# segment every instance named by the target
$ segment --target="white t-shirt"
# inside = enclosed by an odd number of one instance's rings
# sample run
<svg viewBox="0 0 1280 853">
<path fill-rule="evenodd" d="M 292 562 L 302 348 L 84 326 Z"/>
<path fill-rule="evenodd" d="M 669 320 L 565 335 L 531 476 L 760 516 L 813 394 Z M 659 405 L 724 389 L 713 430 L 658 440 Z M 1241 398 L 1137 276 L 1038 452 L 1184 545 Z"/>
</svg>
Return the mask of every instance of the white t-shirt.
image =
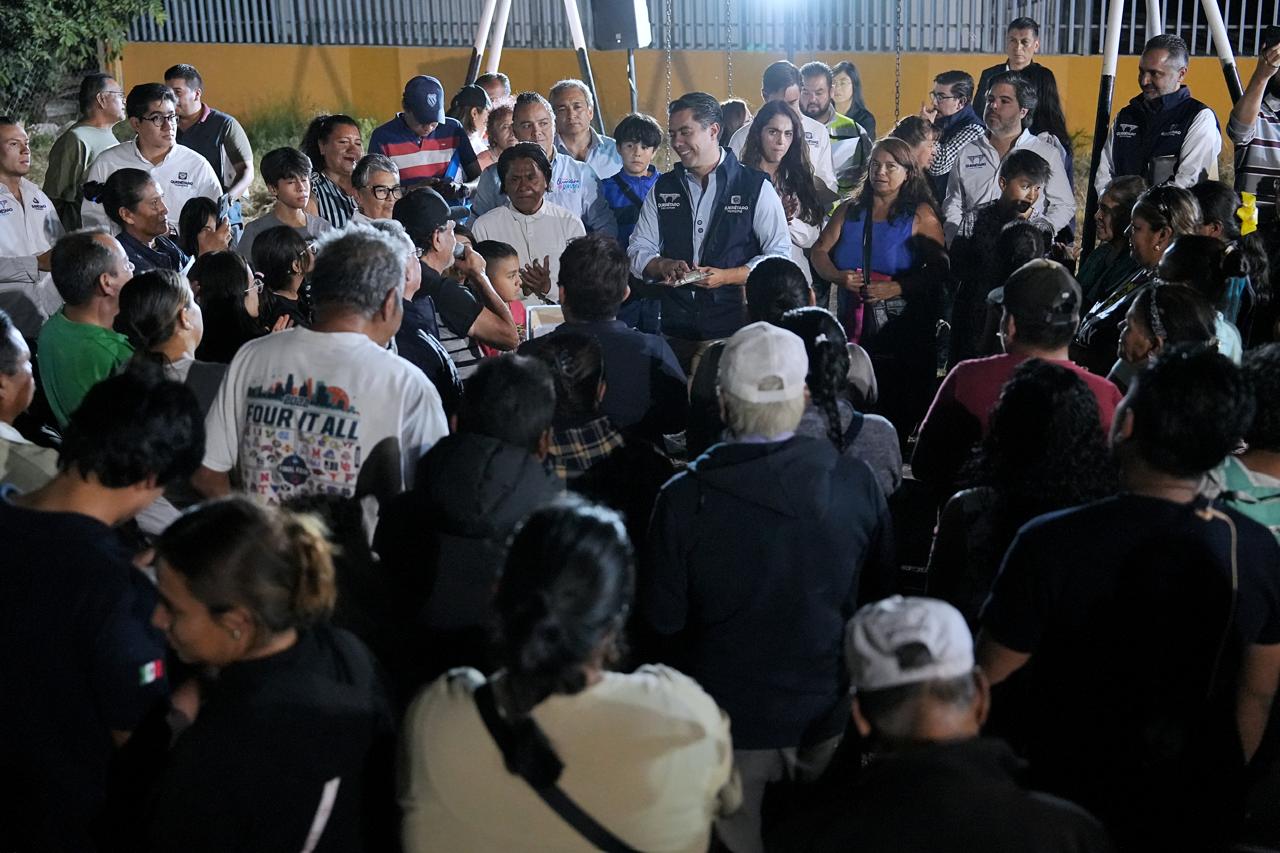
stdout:
<svg viewBox="0 0 1280 853">
<path fill-rule="evenodd" d="M 565 208 L 544 199 L 542 206 L 534 214 L 526 215 L 515 210 L 509 202 L 482 215 L 477 219 L 472 229 L 476 241 L 495 240 L 509 244 L 518 252 L 520 266 L 549 257 L 551 288 L 547 296 L 554 301 L 559 301 L 558 277 L 560 256 L 570 240 L 585 236 L 585 228 L 580 218 Z M 527 304 L 542 304 L 537 297 L 531 296 L 524 299 Z"/>
<path fill-rule="evenodd" d="M 141 154 L 134 139 L 117 145 L 102 152 L 90 165 L 85 177 L 85 183 L 92 181 L 105 182 L 110 175 L 121 168 L 135 168 L 149 172 L 160 186 L 167 209 L 167 221 L 176 229 L 183 206 L 191 198 L 201 196 L 216 201 L 222 194 L 222 186 L 216 173 L 203 155 L 176 142 L 161 163 L 155 166 Z M 106 228 L 115 233 L 120 230 L 107 216 L 101 204 L 84 200 L 81 206 L 83 226 Z"/>
<path fill-rule="evenodd" d="M 50 199 L 38 186 L 25 178 L 19 178 L 21 201 L 16 198 L 5 184 L 0 183 L 0 307 L 7 311 L 25 336 L 34 338 L 43 322 L 61 306 L 62 301 L 52 283 L 49 273 L 39 271 L 36 256 L 49 250 L 65 231 Z"/>
<path fill-rule="evenodd" d="M 207 439 L 204 466 L 218 472 L 239 471 L 243 491 L 276 504 L 296 495 L 385 496 L 409 489 L 418 460 L 448 429 L 438 392 L 418 368 L 359 333 L 334 333 L 295 328 L 246 343 L 235 356 L 206 420 Z"/>
</svg>

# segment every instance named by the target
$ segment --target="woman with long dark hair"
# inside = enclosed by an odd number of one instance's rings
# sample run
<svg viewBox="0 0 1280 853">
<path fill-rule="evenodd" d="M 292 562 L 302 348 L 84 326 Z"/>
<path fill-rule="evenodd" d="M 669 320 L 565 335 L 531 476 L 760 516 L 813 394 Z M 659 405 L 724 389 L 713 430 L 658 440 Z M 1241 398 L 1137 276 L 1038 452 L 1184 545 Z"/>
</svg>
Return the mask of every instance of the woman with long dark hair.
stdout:
<svg viewBox="0 0 1280 853">
<path fill-rule="evenodd" d="M 694 681 L 667 666 L 644 666 L 630 674 L 608 671 L 617 660 L 633 594 L 633 558 L 621 518 L 613 511 L 572 499 L 530 513 L 513 536 L 494 602 L 497 613 L 496 652 L 502 668 L 487 679 L 474 670 L 457 670 L 436 680 L 410 707 L 405 720 L 405 763 L 399 800 L 404 813 L 403 840 L 407 853 L 435 850 L 524 849 L 532 837 L 545 849 L 597 849 L 531 790 L 531 784 L 553 785 L 614 838 L 637 850 L 706 851 L 714 817 L 737 806 L 736 786 L 730 789 L 732 753 L 726 716 Z"/>
<path fill-rule="evenodd" d="M 820 306 L 791 309 L 782 316 L 780 326 L 796 334 L 804 342 L 809 364 L 806 383 L 810 396 L 796 433 L 830 440 L 837 450 L 850 457 L 860 459 L 870 467 L 886 496 L 896 491 L 902 480 L 902 457 L 896 430 L 884 417 L 860 412 L 851 399 L 849 378 L 852 344 L 847 344 L 843 328 L 830 312 Z"/>
<path fill-rule="evenodd" d="M 357 122 L 346 114 L 316 116 L 307 128 L 300 147 L 312 163 L 312 186 L 307 211 L 322 218 L 335 228 L 343 228 L 358 208 L 358 201 L 351 177 L 356 164 L 364 154 L 361 132 Z"/>
<path fill-rule="evenodd" d="M 1128 389 L 1134 377 L 1170 346 L 1181 344 L 1207 344 L 1215 347 L 1219 345 L 1215 332 L 1215 312 L 1208 300 L 1193 288 L 1177 284 L 1160 283 L 1139 293 L 1132 303 L 1120 328 L 1120 337 L 1117 350 L 1118 361 L 1108 378 L 1124 391 Z"/>
<path fill-rule="evenodd" d="M 970 470 L 973 487 L 952 496 L 943 510 L 929 563 L 928 594 L 954 604 L 976 631 L 979 612 L 994 580 L 1003 555 L 1018 529 L 1033 517 L 1114 494 L 1119 485 L 1101 426 L 1096 398 L 1085 382 L 1068 368 L 1034 358 L 1019 366 L 1005 387 L 991 417 L 990 430 Z"/>
<path fill-rule="evenodd" d="M 228 364 L 242 345 L 248 341 L 288 327 L 288 318 L 283 317 L 270 328 L 264 326 L 261 300 L 263 280 L 255 275 L 243 257 L 233 251 L 223 251 L 201 256 L 192 268 L 190 278 L 203 314 L 204 333 L 195 354 L 199 360 Z"/>
<path fill-rule="evenodd" d="M 805 253 L 817 240 L 823 216 L 803 127 L 799 113 L 784 101 L 777 100 L 766 103 L 751 123 L 741 160 L 744 165 L 759 169 L 768 174 L 787 214 L 792 246 L 791 259 L 809 276 L 809 267 Z"/>
<path fill-rule="evenodd" d="M 862 83 L 858 69 L 851 61 L 843 60 L 832 67 L 832 96 L 836 110 L 856 122 L 864 128 L 871 139 L 876 139 L 876 121 L 874 116 L 868 109 L 864 100 Z"/>
<path fill-rule="evenodd" d="M 271 327 L 282 317 L 288 317 L 291 326 L 311 326 L 311 309 L 303 283 L 314 265 L 315 257 L 311 244 L 292 228 L 277 226 L 261 233 L 254 242 L 252 259 L 254 269 L 263 282 L 261 321 L 266 326 Z"/>
<path fill-rule="evenodd" d="M 937 370 L 936 325 L 942 314 L 944 282 L 949 273 L 941 222 L 931 189 L 907 142 L 886 136 L 873 146 L 868 173 L 856 194 L 837 208 L 812 249 L 811 260 L 818 274 L 839 287 L 839 315 L 851 339 L 865 346 L 875 366 L 880 393 L 879 410 L 894 423 L 904 443 L 932 400 Z"/>
</svg>

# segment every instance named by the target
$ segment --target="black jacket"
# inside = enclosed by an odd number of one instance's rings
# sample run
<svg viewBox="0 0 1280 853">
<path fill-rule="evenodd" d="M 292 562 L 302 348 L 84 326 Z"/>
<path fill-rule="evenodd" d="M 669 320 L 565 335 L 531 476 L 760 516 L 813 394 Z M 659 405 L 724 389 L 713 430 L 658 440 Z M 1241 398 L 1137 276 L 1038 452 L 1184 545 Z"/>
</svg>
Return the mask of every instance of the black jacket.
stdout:
<svg viewBox="0 0 1280 853">
<path fill-rule="evenodd" d="M 146 830 L 146 850 L 188 853 L 238 851 L 269 853 L 304 849 L 321 807 L 328 802 L 332 807 L 314 851 L 384 850 L 395 838 L 385 825 L 394 825 L 394 811 L 384 804 L 393 794 L 389 780 L 394 764 L 394 723 L 371 653 L 356 639 L 342 630 L 319 626 L 303 632 L 294 646 L 273 656 L 226 666 L 210 690 L 195 722 L 176 741 L 152 798 Z"/>
<path fill-rule="evenodd" d="M 784 848 L 789 851 L 881 853 L 891 851 L 929 851 L 933 853 L 1028 853 L 1101 853 L 1114 849 L 1103 827 L 1085 811 L 1065 800 L 1027 790 L 1023 780 L 1025 766 L 1001 740 L 975 739 L 932 744 L 876 757 L 853 788 L 796 822 L 796 834 Z"/>
<path fill-rule="evenodd" d="M 845 624 L 859 602 L 888 595 L 892 574 L 891 524 L 884 496 L 871 470 L 861 461 L 841 456 L 829 441 L 797 436 L 783 442 L 716 444 L 664 487 L 655 506 L 641 588 L 641 604 L 646 620 L 658 634 L 675 638 L 680 649 L 668 658 L 707 690 L 732 717 L 735 748 L 750 749 L 797 746 L 834 736 L 844 729 L 847 711 L 842 643 Z"/>
<path fill-rule="evenodd" d="M 455 665 L 485 666 L 486 661 L 474 659 L 485 652 L 484 636 L 490 624 L 492 592 L 505 559 L 505 542 L 515 524 L 531 511 L 547 503 L 563 490 L 559 480 L 529 451 L 477 433 L 456 433 L 438 441 L 419 462 L 413 491 L 398 496 L 384 509 L 373 543 L 392 579 L 407 626 L 406 651 L 419 660 L 411 680 L 420 682 Z M 437 641 L 439 632 L 474 633 L 452 652 Z M 433 646 L 429 665 L 420 654 Z"/>
</svg>

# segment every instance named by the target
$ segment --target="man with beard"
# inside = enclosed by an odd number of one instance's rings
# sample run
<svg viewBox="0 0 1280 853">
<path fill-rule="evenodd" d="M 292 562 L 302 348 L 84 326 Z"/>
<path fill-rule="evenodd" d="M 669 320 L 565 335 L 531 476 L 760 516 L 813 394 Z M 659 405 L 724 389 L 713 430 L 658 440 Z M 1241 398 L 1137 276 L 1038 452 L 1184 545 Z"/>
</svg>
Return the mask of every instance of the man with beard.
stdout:
<svg viewBox="0 0 1280 853">
<path fill-rule="evenodd" d="M 1183 83 L 1189 64 L 1187 44 L 1175 35 L 1159 35 L 1147 41 L 1140 60 L 1138 77 L 1142 92 L 1119 111 L 1108 136 L 1096 174 L 1095 186 L 1100 196 L 1113 177 L 1136 174 L 1144 177 L 1150 187 L 1168 184 L 1188 188 L 1206 177 L 1217 180 L 1217 158 L 1222 146 L 1221 136 L 1213 110 L 1191 96 L 1189 88 Z"/>
<path fill-rule="evenodd" d="M 871 136 L 862 125 L 837 111 L 832 96 L 833 71 L 825 62 L 813 61 L 801 67 L 802 84 L 800 105 L 804 115 L 826 125 L 830 136 L 833 164 L 840 194 L 845 197 L 853 191 L 866 169 L 872 144 Z"/>
<path fill-rule="evenodd" d="M 1280 26 L 1270 26 L 1264 30 L 1256 67 L 1242 98 L 1237 102 L 1230 115 L 1227 134 L 1235 147 L 1235 190 L 1255 193 L 1260 217 L 1264 222 L 1274 220 L 1276 213 L 1275 201 L 1280 185 L 1280 74 Z"/>
<path fill-rule="evenodd" d="M 1074 220 L 1075 199 L 1066 176 L 1062 161 L 1053 145 L 1031 134 L 1028 124 L 1037 104 L 1035 88 L 1016 72 L 1006 72 L 994 78 L 988 93 L 984 117 L 988 130 L 961 150 L 949 177 L 943 209 L 944 229 L 948 246 L 957 235 L 970 236 L 979 206 L 1000 196 L 999 172 L 1004 159 L 1015 150 L 1031 150 L 1040 155 L 1050 166 L 1049 178 L 1042 196 L 1035 200 L 1034 213 L 1044 215 L 1056 232 Z"/>
</svg>

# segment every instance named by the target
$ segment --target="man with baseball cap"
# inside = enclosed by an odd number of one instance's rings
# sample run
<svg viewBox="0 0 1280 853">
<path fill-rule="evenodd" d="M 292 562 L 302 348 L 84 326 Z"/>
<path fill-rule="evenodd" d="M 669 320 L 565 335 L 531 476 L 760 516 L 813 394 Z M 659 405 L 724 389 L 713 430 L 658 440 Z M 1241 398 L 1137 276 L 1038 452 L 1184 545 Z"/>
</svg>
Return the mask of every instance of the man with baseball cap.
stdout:
<svg viewBox="0 0 1280 853">
<path fill-rule="evenodd" d="M 1026 768 L 1003 741 L 978 736 L 991 706 L 988 679 L 975 664 L 973 640 L 962 615 L 950 604 L 931 598 L 895 596 L 861 608 L 847 626 L 845 649 L 854 696 L 852 714 L 859 733 L 870 742 L 873 759 L 850 791 L 843 791 L 817 816 L 811 815 L 795 829 L 814 833 L 798 850 L 870 852 L 915 850 L 941 853 L 979 851 L 1110 851 L 1112 847 L 1099 823 L 1074 804 L 1027 790 L 1022 780 Z"/>
<path fill-rule="evenodd" d="M 1277 197 L 1280 193 L 1280 26 L 1269 26 L 1263 30 L 1257 63 L 1243 96 L 1236 103 L 1230 115 L 1227 131 L 1235 150 L 1235 189 L 1240 192 L 1249 192 L 1256 195 L 1260 219 L 1265 223 L 1275 218 Z"/>
<path fill-rule="evenodd" d="M 1004 351 L 1001 355 L 963 361 L 956 365 L 942 383 L 920 429 L 912 464 L 913 475 L 945 491 L 954 484 L 957 473 L 972 449 L 987 433 L 989 415 L 1006 383 L 1018 365 L 1032 357 L 1054 362 L 1077 372 L 1097 398 L 1103 429 L 1108 430 L 1122 394 L 1113 383 L 1071 363 L 1067 349 L 1079 323 L 1081 292 L 1079 285 L 1064 266 L 1048 259 L 1035 259 L 1018 268 L 1002 286 L 991 291 L 987 301 L 1000 310 L 999 335 Z"/>
<path fill-rule="evenodd" d="M 406 187 L 425 184 L 438 190 L 448 200 L 457 204 L 471 194 L 482 171 L 465 129 L 460 122 L 446 116 L 446 102 L 442 84 L 433 76 L 417 75 L 406 83 L 403 98 L 403 110 L 396 117 L 375 129 L 370 137 L 368 151 L 388 156 L 399 169 L 401 183 Z"/>
<path fill-rule="evenodd" d="M 847 683 L 839 661 L 844 625 L 860 602 L 885 594 L 893 573 L 891 524 L 884 496 L 871 470 L 861 461 L 842 456 L 829 441 L 794 434 L 806 406 L 808 360 L 803 342 L 795 334 L 762 321 L 739 329 L 726 343 L 718 371 L 720 404 L 731 438 L 710 448 L 662 488 L 652 517 L 648 561 L 639 592 L 642 617 L 659 636 L 670 640 L 671 653 L 660 656 L 697 680 L 729 714 L 745 801 L 740 812 L 717 823 L 719 838 L 736 853 L 762 850 L 760 807 L 767 782 L 785 779 L 810 781 L 823 771 L 839 743 L 848 716 Z"/>
</svg>

